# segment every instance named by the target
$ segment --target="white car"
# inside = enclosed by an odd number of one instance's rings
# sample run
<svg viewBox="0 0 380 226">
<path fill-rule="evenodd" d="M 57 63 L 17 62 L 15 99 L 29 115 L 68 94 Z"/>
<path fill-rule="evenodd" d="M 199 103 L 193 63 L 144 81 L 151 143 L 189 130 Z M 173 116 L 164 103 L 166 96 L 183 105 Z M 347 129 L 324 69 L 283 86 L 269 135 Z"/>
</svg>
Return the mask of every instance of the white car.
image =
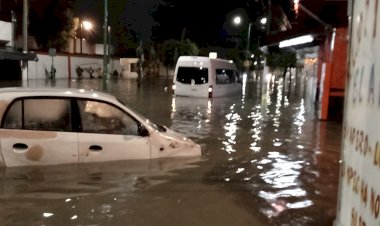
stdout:
<svg viewBox="0 0 380 226">
<path fill-rule="evenodd" d="M 113 96 L 105 93 L 80 89 L 44 88 L 4 88 L 0 89 L 0 116 L 1 120 L 0 133 L 0 164 L 4 167 L 39 165 L 49 165 L 137 159 L 153 159 L 165 157 L 194 156 L 202 156 L 201 147 L 186 137 L 163 126 L 155 124 L 130 109 L 120 102 Z"/>
</svg>

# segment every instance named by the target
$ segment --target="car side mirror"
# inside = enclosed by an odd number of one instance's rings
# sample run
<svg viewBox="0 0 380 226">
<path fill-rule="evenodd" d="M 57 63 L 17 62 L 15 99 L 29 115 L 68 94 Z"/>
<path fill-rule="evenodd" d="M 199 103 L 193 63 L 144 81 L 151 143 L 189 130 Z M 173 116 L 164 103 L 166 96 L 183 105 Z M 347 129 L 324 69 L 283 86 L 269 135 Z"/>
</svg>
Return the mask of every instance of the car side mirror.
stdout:
<svg viewBox="0 0 380 226">
<path fill-rule="evenodd" d="M 149 136 L 149 132 L 144 126 L 140 124 L 138 127 L 138 135 L 144 137 Z"/>
</svg>

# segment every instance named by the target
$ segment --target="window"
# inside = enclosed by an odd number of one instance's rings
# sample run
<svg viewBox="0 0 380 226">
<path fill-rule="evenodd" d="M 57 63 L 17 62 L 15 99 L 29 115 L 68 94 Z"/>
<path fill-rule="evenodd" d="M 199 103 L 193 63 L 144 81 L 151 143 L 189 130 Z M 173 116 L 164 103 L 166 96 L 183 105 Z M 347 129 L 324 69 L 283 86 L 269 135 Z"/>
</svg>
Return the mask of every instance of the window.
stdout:
<svg viewBox="0 0 380 226">
<path fill-rule="evenodd" d="M 7 113 L 4 120 L 4 128 L 11 129 L 22 129 L 22 100 L 17 100 L 19 101 L 14 102 Z"/>
<path fill-rule="evenodd" d="M 25 99 L 23 100 L 18 100 L 13 103 L 6 115 L 4 121 L 4 128 L 13 129 L 40 130 L 47 131 L 72 131 L 71 118 L 71 103 L 69 99 Z"/>
<path fill-rule="evenodd" d="M 237 82 L 237 74 L 234 70 L 224 69 L 216 69 L 216 84 L 226 84 L 233 83 Z"/>
<path fill-rule="evenodd" d="M 78 103 L 81 120 L 81 124 L 82 132 L 91 133 L 115 134 L 128 135 L 138 135 L 138 122 L 128 115 L 119 109 L 111 105 L 104 103 L 96 101 L 86 100 L 79 100 Z"/>
<path fill-rule="evenodd" d="M 136 63 L 131 63 L 130 66 L 130 72 L 138 72 L 138 64 Z"/>
<path fill-rule="evenodd" d="M 202 67 L 179 67 L 177 71 L 177 76 L 176 80 L 179 82 L 187 84 L 203 84 L 208 83 L 208 68 Z"/>
</svg>

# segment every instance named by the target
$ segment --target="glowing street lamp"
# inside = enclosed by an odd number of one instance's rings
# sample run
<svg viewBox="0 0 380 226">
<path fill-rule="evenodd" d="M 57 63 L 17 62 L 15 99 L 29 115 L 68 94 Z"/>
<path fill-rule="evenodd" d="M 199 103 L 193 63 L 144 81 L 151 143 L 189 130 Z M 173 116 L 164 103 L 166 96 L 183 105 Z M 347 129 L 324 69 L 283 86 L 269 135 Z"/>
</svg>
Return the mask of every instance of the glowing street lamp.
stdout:
<svg viewBox="0 0 380 226">
<path fill-rule="evenodd" d="M 265 26 L 267 23 L 267 19 L 268 18 L 264 17 L 260 19 L 260 23 Z"/>
<path fill-rule="evenodd" d="M 93 29 L 91 28 L 93 27 L 91 22 L 87 21 L 83 21 L 82 24 L 84 29 L 88 31 Z"/>
<path fill-rule="evenodd" d="M 299 0 L 295 0 L 293 1 L 294 3 L 294 10 L 296 14 L 297 15 L 298 15 L 299 7 Z"/>
<path fill-rule="evenodd" d="M 249 23 L 248 26 L 247 42 L 246 49 L 247 53 L 247 57 L 249 54 L 250 38 L 251 29 L 252 23 Z M 240 25 L 242 22 L 242 18 L 239 16 L 235 16 L 233 19 L 233 23 L 237 25 Z M 248 65 L 246 68 L 248 72 Z M 247 58 L 246 56 L 246 60 L 248 60 L 248 57 Z"/>
<path fill-rule="evenodd" d="M 80 52 L 82 55 L 82 48 L 83 44 L 82 43 L 84 39 L 83 34 L 83 29 L 87 31 L 88 31 L 92 30 L 93 26 L 91 22 L 84 20 L 83 22 L 81 19 L 80 24 Z"/>
<path fill-rule="evenodd" d="M 249 24 L 248 22 L 248 28 L 247 41 L 246 50 L 247 52 L 246 57 L 247 55 L 246 60 L 248 60 L 250 51 L 249 52 L 250 46 L 250 40 L 251 28 L 254 24 L 250 22 Z M 235 16 L 233 19 L 233 23 L 237 25 L 240 25 L 242 22 L 242 18 L 239 16 Z M 262 26 L 266 26 L 267 22 L 267 18 L 265 17 L 263 17 L 260 19 L 260 23 Z M 247 67 L 247 72 L 248 70 L 248 65 Z"/>
</svg>

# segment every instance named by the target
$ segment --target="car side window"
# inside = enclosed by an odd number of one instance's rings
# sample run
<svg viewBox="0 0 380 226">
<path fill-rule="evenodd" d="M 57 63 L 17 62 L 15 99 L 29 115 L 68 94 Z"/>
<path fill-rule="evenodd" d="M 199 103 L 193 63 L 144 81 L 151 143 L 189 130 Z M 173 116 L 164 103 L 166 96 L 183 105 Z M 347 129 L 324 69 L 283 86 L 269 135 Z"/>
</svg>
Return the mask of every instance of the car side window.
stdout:
<svg viewBox="0 0 380 226">
<path fill-rule="evenodd" d="M 4 128 L 15 129 L 37 130 L 48 131 L 61 131 L 68 132 L 72 131 L 71 120 L 71 105 L 69 99 L 52 99 L 28 99 L 18 100 L 13 103 L 6 115 L 4 123 Z"/>
<path fill-rule="evenodd" d="M 11 129 L 22 129 L 22 100 L 18 100 L 12 104 L 4 118 L 4 128 Z"/>
<path fill-rule="evenodd" d="M 81 124 L 82 132 L 91 133 L 113 134 L 128 135 L 138 135 L 138 122 L 130 116 L 116 107 L 112 105 L 105 103 L 97 101 L 87 100 L 78 100 L 78 103 L 81 120 Z"/>
</svg>

